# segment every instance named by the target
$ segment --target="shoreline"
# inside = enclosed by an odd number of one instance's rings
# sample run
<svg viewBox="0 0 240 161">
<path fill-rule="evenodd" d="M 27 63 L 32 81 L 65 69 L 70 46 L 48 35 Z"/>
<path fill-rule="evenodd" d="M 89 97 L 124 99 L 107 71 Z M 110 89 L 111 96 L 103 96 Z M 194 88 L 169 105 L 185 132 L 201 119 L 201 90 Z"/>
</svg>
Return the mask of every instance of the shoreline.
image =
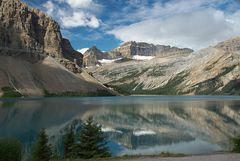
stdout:
<svg viewBox="0 0 240 161">
<path fill-rule="evenodd" d="M 239 153 L 223 152 L 215 152 L 217 153 L 205 154 L 190 155 L 180 154 L 164 153 L 157 155 L 152 155 L 134 156 L 128 156 L 114 157 L 107 158 L 91 159 L 87 160 L 90 161 L 235 161 L 239 160 L 240 156 L 240 154 Z M 67 159 L 65 160 L 51 160 L 54 161 L 84 161 L 81 159 L 77 159 L 73 160 Z"/>
</svg>

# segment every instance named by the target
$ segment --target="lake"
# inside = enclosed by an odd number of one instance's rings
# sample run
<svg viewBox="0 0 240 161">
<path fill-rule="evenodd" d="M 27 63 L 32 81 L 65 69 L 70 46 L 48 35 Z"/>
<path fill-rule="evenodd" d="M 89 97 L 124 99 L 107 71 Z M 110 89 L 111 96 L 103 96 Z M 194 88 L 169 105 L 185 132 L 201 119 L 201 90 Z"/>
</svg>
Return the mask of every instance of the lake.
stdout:
<svg viewBox="0 0 240 161">
<path fill-rule="evenodd" d="M 93 97 L 59 98 L 40 98 L 0 99 L 0 137 L 15 137 L 21 140 L 27 153 L 32 143 L 34 142 L 38 133 L 42 128 L 46 129 L 52 144 L 57 145 L 56 150 L 61 151 L 62 143 L 62 137 L 70 127 L 74 127 L 75 131 L 79 131 L 81 123 L 90 116 L 93 116 L 94 120 L 102 125 L 102 129 L 107 136 L 109 143 L 109 147 L 114 155 L 158 154 L 164 152 L 192 154 L 203 154 L 229 150 L 229 138 L 236 136 L 240 133 L 240 97 L 230 96 L 128 96 L 124 97 Z"/>
</svg>

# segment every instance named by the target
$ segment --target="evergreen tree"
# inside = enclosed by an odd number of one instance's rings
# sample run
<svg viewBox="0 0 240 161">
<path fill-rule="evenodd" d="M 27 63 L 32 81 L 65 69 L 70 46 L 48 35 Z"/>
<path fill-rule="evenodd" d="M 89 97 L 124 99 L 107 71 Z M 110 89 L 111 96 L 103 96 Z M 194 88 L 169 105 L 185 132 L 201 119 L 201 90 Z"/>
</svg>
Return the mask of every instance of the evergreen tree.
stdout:
<svg viewBox="0 0 240 161">
<path fill-rule="evenodd" d="M 84 124 L 82 129 L 80 133 L 79 142 L 77 150 L 78 150 L 77 153 L 78 157 L 85 159 L 94 158 L 98 158 L 109 157 L 110 155 L 110 153 L 108 148 L 106 145 L 107 142 L 106 141 L 102 131 L 101 130 L 101 126 L 100 126 L 93 122 L 93 118 L 91 117 L 90 116 Z"/>
<path fill-rule="evenodd" d="M 66 135 L 64 139 L 64 158 L 74 158 L 75 156 L 75 150 L 76 152 L 75 147 L 75 137 L 72 127 L 70 130 Z"/>
<path fill-rule="evenodd" d="M 232 138 L 232 141 L 233 147 L 232 151 L 236 153 L 240 153 L 240 137 L 235 137 L 237 138 Z"/>
<path fill-rule="evenodd" d="M 48 138 L 46 134 L 45 130 L 42 130 L 39 135 L 35 146 L 34 145 L 33 154 L 33 161 L 49 161 L 51 157 L 52 153 L 50 144 L 49 146 L 48 143 Z"/>
</svg>

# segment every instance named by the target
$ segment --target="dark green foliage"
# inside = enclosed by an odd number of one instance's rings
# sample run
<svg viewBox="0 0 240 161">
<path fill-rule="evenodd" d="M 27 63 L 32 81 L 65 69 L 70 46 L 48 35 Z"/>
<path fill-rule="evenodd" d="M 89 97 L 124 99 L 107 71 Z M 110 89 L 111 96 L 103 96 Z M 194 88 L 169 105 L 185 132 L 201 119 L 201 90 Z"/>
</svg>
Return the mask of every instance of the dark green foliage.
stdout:
<svg viewBox="0 0 240 161">
<path fill-rule="evenodd" d="M 124 95 L 130 95 L 130 93 L 122 88 L 121 88 L 117 86 L 106 84 L 103 85 L 105 86 L 112 89 L 117 92 Z"/>
<path fill-rule="evenodd" d="M 166 71 L 164 69 L 169 66 L 156 66 L 156 67 L 152 69 L 153 70 L 148 72 L 148 76 L 157 77 L 166 75 Z"/>
<path fill-rule="evenodd" d="M 75 146 L 75 137 L 72 127 L 69 132 L 65 135 L 64 142 L 64 158 L 74 158 L 76 156 L 75 153 L 76 149 L 75 151 L 76 144 Z"/>
<path fill-rule="evenodd" d="M 226 91 L 230 89 L 228 88 L 233 88 L 228 86 L 232 86 L 230 85 L 229 85 L 224 89 L 220 92 L 217 92 L 216 90 L 221 87 L 223 86 L 223 84 L 220 79 L 223 75 L 224 76 L 233 70 L 236 66 L 237 65 L 232 65 L 234 66 L 228 67 L 223 68 L 221 72 L 215 77 L 205 81 L 198 84 L 197 83 L 196 94 L 201 95 L 218 94 L 227 94 Z"/>
<path fill-rule="evenodd" d="M 130 83 L 124 83 L 120 85 L 114 86 L 113 85 L 110 87 L 114 87 L 114 89 L 118 89 L 118 93 L 119 92 L 123 94 L 125 93 L 136 94 L 140 94 L 153 95 L 157 94 L 158 95 L 175 95 L 182 94 L 178 92 L 177 86 L 183 82 L 185 77 L 189 76 L 188 75 L 188 73 L 182 73 L 184 72 L 180 73 L 177 76 L 170 80 L 169 81 L 165 86 L 161 87 L 151 90 L 144 90 L 142 84 L 139 85 L 134 81 Z M 144 72 L 146 72 L 145 70 Z M 137 85 L 137 89 L 136 87 Z"/>
<path fill-rule="evenodd" d="M 230 67 L 226 67 L 222 69 L 222 72 L 216 77 L 220 77 L 225 75 L 232 71 L 237 65 L 234 65 Z"/>
<path fill-rule="evenodd" d="M 130 80 L 134 80 L 138 79 L 140 75 L 144 74 L 145 72 L 149 70 L 149 68 L 145 68 L 147 69 L 143 69 L 139 71 L 140 70 L 132 70 L 127 72 L 127 73 L 128 74 L 123 77 L 117 80 L 115 80 L 109 83 L 110 84 L 118 83 L 120 82 L 122 83 Z"/>
<path fill-rule="evenodd" d="M 0 161 L 21 161 L 21 157 L 22 153 L 21 148 L 21 144 L 18 140 L 14 139 L 0 139 Z"/>
<path fill-rule="evenodd" d="M 178 90 L 177 86 L 183 82 L 185 77 L 187 77 L 189 73 L 186 73 L 182 72 L 177 75 L 177 76 L 170 80 L 169 81 L 165 86 L 149 91 L 150 94 L 154 94 L 167 95 L 175 95 L 182 94 L 178 92 Z"/>
<path fill-rule="evenodd" d="M 61 160 L 61 156 L 59 154 L 56 149 L 55 149 L 53 153 L 52 152 L 51 161 L 54 160 Z"/>
<path fill-rule="evenodd" d="M 198 84 L 197 85 L 198 87 L 196 89 L 196 94 L 199 95 L 205 95 L 214 94 L 216 90 L 222 86 L 223 86 L 223 83 L 218 79 L 220 78 L 216 77 L 205 81 Z"/>
<path fill-rule="evenodd" d="M 42 130 L 39 135 L 38 138 L 36 145 L 34 146 L 33 153 L 33 161 L 49 161 L 52 155 L 51 147 L 48 143 L 48 138 L 45 132 L 45 130 Z"/>
<path fill-rule="evenodd" d="M 221 94 L 237 95 L 240 95 L 240 80 L 232 80 L 222 89 Z"/>
<path fill-rule="evenodd" d="M 14 89 L 10 87 L 3 87 L 2 89 L 3 93 L 2 97 L 4 98 L 15 97 L 22 97 L 23 95 L 18 92 Z"/>
<path fill-rule="evenodd" d="M 240 153 L 240 137 L 235 137 L 237 138 L 233 138 L 232 141 L 233 147 L 232 151 L 238 153 Z"/>
<path fill-rule="evenodd" d="M 101 126 L 100 126 L 95 123 L 94 122 L 92 117 L 89 117 L 87 121 L 84 124 L 80 133 L 79 142 L 80 142 L 77 147 L 77 156 L 84 159 L 95 158 L 100 158 L 109 157 L 110 155 L 110 153 L 106 145 L 106 143 L 104 135 L 102 131 L 101 130 Z"/>
<path fill-rule="evenodd" d="M 98 90 L 95 92 L 82 93 L 78 92 L 71 92 L 55 93 L 51 93 L 46 90 L 44 90 L 45 96 L 46 97 L 88 97 L 103 96 L 116 96 L 108 91 L 104 90 Z"/>
</svg>

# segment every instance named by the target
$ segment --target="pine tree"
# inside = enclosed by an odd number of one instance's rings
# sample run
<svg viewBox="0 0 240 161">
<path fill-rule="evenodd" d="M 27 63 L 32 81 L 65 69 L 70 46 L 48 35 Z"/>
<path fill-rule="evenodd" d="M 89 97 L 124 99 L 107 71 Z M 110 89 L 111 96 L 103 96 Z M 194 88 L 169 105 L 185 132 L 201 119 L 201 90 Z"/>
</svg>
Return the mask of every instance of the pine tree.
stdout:
<svg viewBox="0 0 240 161">
<path fill-rule="evenodd" d="M 232 151 L 236 153 L 240 153 L 240 137 L 235 137 L 237 138 L 232 138 L 232 141 L 231 139 L 233 146 L 233 147 Z"/>
<path fill-rule="evenodd" d="M 84 124 L 82 129 L 81 130 L 79 140 L 79 144 L 77 150 L 78 150 L 77 153 L 78 157 L 85 159 L 94 158 L 98 158 L 109 157 L 110 155 L 110 153 L 108 148 L 106 145 L 107 142 L 106 141 L 103 133 L 101 130 L 101 126 L 100 126 L 93 122 L 93 118 L 91 117 L 90 116 Z"/>
<path fill-rule="evenodd" d="M 75 156 L 75 150 L 76 152 L 75 147 L 76 147 L 75 144 L 75 137 L 72 127 L 70 130 L 66 135 L 64 139 L 64 158 L 74 158 Z"/>
<path fill-rule="evenodd" d="M 46 130 L 42 130 L 39 135 L 35 146 L 34 145 L 33 154 L 33 161 L 49 161 L 51 157 L 52 154 L 51 147 L 48 143 L 48 138 L 45 131 Z"/>
</svg>

